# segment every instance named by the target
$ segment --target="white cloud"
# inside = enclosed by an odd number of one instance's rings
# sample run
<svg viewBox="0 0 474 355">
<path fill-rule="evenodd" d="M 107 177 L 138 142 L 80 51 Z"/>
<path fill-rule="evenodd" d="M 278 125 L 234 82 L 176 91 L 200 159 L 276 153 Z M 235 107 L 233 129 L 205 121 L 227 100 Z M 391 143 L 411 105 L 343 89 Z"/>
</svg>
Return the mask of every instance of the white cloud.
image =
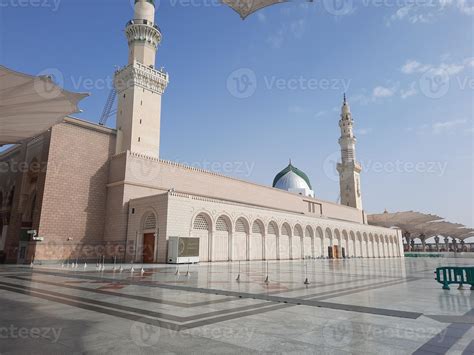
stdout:
<svg viewBox="0 0 474 355">
<path fill-rule="evenodd" d="M 378 86 L 374 88 L 373 92 L 372 97 L 376 99 L 379 98 L 385 98 L 393 96 L 395 93 L 395 89 L 393 88 L 389 88 L 381 86 Z"/>
<path fill-rule="evenodd" d="M 415 60 L 408 60 L 402 67 L 401 69 L 402 73 L 406 74 L 410 74 L 418 72 L 424 72 L 429 69 L 429 65 L 423 65 L 417 61 Z"/>
<path fill-rule="evenodd" d="M 424 73 L 429 72 L 435 75 L 448 75 L 450 76 L 458 74 L 464 70 L 468 66 L 474 66 L 474 58 L 467 58 L 461 62 L 463 63 L 451 63 L 443 62 L 436 66 L 429 64 L 423 64 L 415 60 L 407 60 L 405 64 L 400 68 L 401 72 L 405 74 Z"/>
<path fill-rule="evenodd" d="M 282 45 L 284 41 L 284 31 L 281 27 L 276 33 L 269 36 L 267 40 L 273 48 L 281 48 Z"/>
<path fill-rule="evenodd" d="M 453 9 L 465 15 L 474 15 L 474 2 L 471 0 L 429 0 L 431 1 L 410 3 L 399 8 L 393 13 L 387 21 L 388 26 L 397 21 L 407 21 L 412 24 L 423 23 L 430 23 L 434 21 L 449 9 Z"/>
<path fill-rule="evenodd" d="M 327 114 L 327 111 L 323 110 L 318 112 L 317 112 L 314 117 L 317 118 L 319 118 Z"/>
<path fill-rule="evenodd" d="M 292 34 L 295 38 L 301 38 L 305 32 L 306 28 L 306 21 L 303 19 L 299 19 L 301 20 L 293 21 L 290 25 L 290 30 Z"/>
<path fill-rule="evenodd" d="M 288 108 L 289 113 L 300 114 L 306 112 L 306 110 L 302 107 L 297 105 L 293 105 Z"/>
<path fill-rule="evenodd" d="M 373 101 L 372 97 L 364 93 L 362 93 L 353 96 L 349 98 L 349 102 L 358 104 L 357 103 L 362 105 L 366 105 Z"/>
<path fill-rule="evenodd" d="M 468 0 L 457 0 L 457 6 L 459 10 L 463 13 L 467 15 L 474 15 L 474 2 L 471 1 L 469 5 Z"/>
<path fill-rule="evenodd" d="M 439 134 L 453 132 L 453 130 L 459 126 L 463 125 L 468 121 L 464 119 L 459 119 L 457 120 L 453 120 L 441 122 L 435 122 L 432 126 L 432 133 L 435 134 Z"/>
<path fill-rule="evenodd" d="M 418 94 L 417 84 L 416 82 L 412 82 L 409 88 L 405 90 L 406 89 L 401 89 L 400 91 L 400 95 L 402 99 L 405 99 L 409 97 L 414 96 Z"/>
<path fill-rule="evenodd" d="M 282 23 L 275 33 L 270 35 L 266 41 L 274 48 L 281 48 L 281 47 L 285 40 L 291 36 L 296 39 L 302 38 L 306 31 L 307 23 L 305 19 L 300 19 L 287 23 Z"/>
<path fill-rule="evenodd" d="M 361 129 L 356 129 L 354 130 L 354 134 L 357 136 L 362 136 L 370 134 L 373 130 L 372 128 L 359 128 Z"/>
</svg>

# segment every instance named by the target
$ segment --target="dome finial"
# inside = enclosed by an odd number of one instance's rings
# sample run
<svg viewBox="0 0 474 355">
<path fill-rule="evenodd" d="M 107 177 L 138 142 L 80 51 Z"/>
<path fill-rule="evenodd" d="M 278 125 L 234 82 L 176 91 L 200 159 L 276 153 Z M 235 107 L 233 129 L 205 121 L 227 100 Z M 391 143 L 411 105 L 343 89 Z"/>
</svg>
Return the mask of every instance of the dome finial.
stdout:
<svg viewBox="0 0 474 355">
<path fill-rule="evenodd" d="M 346 98 L 346 94 L 344 91 L 343 99 L 343 103 L 346 104 L 347 102 Z"/>
<path fill-rule="evenodd" d="M 291 166 L 292 165 L 292 161 L 290 157 L 289 159 L 289 165 Z"/>
</svg>

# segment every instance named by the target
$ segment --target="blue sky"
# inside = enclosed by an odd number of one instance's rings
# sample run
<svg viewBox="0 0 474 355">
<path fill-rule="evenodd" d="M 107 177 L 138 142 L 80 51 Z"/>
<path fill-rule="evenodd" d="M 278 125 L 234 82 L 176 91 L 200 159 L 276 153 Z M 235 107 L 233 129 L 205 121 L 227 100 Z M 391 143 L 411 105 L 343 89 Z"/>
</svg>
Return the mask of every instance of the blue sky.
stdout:
<svg viewBox="0 0 474 355">
<path fill-rule="evenodd" d="M 413 209 L 437 214 L 474 227 L 473 104 L 474 69 L 473 36 L 474 2 L 467 0 L 344 0 L 320 0 L 312 3 L 292 2 L 266 8 L 242 21 L 236 13 L 214 0 L 163 0 L 159 3 L 156 19 L 163 32 L 163 41 L 158 52 L 157 67 L 163 66 L 170 74 L 170 84 L 163 98 L 161 156 L 170 159 L 264 184 L 271 184 L 274 176 L 287 165 L 289 158 L 310 176 L 317 197 L 331 201 L 338 200 L 338 184 L 333 165 L 339 156 L 338 121 L 343 91 L 347 92 L 356 123 L 357 155 L 363 166 L 362 185 L 364 208 L 370 213 Z M 91 96 L 82 102 L 83 113 L 77 116 L 97 123 L 107 97 L 114 68 L 127 62 L 127 45 L 123 31 L 125 24 L 133 15 L 129 0 L 0 0 L 0 62 L 16 70 L 32 74 L 51 73 L 68 90 L 90 92 Z"/>
</svg>

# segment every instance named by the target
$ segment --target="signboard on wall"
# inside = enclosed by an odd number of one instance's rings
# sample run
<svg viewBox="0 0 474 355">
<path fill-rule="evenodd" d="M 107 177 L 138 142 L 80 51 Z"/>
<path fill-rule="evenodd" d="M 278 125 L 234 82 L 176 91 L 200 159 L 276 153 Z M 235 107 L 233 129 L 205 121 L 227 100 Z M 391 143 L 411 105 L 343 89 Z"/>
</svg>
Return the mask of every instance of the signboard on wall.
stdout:
<svg viewBox="0 0 474 355">
<path fill-rule="evenodd" d="M 169 237 L 168 244 L 168 262 L 176 264 L 187 263 L 195 263 L 199 262 L 199 248 L 200 250 L 199 238 L 187 237 Z"/>
<path fill-rule="evenodd" d="M 187 238 L 181 237 L 183 238 L 179 238 L 178 251 L 178 257 L 198 257 L 199 255 L 199 238 Z"/>
</svg>

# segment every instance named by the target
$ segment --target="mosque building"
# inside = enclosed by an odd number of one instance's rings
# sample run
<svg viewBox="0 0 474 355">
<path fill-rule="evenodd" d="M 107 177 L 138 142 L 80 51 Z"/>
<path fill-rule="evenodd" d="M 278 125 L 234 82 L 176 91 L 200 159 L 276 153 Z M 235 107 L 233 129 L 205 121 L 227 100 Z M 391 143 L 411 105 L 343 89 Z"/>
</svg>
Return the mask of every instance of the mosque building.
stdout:
<svg viewBox="0 0 474 355">
<path fill-rule="evenodd" d="M 168 73 L 155 68 L 156 51 L 161 40 L 161 32 L 155 21 L 154 0 L 135 0 L 135 13 L 125 30 L 129 47 L 128 64 L 116 72 L 114 83 L 118 100 L 116 130 L 69 116 L 46 132 L 20 145 L 15 146 L 0 154 L 0 163 L 10 168 L 0 170 L 0 251 L 4 251 L 8 262 L 55 262 L 68 259 L 94 260 L 102 255 L 109 259 L 115 257 L 127 262 L 162 263 L 169 261 L 168 247 L 170 238 L 177 237 L 199 238 L 199 261 L 206 262 L 246 260 L 286 260 L 322 257 L 404 257 L 400 230 L 369 225 L 362 204 L 360 181 L 361 166 L 356 160 L 356 139 L 353 132 L 353 120 L 348 102 L 344 96 L 339 124 L 340 130 L 341 161 L 337 166 L 340 179 L 341 204 L 318 200 L 307 175 L 291 164 L 276 175 L 272 186 L 265 186 L 159 159 L 161 104 L 169 79 Z"/>
</svg>

